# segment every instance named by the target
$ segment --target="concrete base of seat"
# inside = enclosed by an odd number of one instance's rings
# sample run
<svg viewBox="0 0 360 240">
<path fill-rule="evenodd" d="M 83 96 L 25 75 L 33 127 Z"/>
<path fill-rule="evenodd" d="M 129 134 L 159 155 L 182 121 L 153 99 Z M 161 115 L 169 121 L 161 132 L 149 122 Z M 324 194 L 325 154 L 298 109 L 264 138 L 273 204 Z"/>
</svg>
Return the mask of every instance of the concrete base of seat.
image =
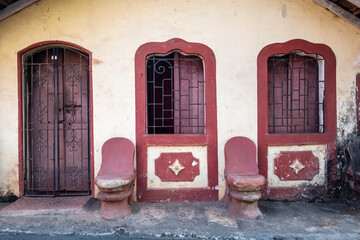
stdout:
<svg viewBox="0 0 360 240">
<path fill-rule="evenodd" d="M 260 195 L 257 199 L 253 199 L 253 201 L 250 201 L 242 200 L 238 198 L 231 197 L 231 199 L 229 203 L 228 204 L 228 209 L 231 215 L 236 219 L 243 219 L 250 220 L 262 217 L 262 213 L 258 207 L 258 199 L 260 198 L 261 194 Z"/>
<path fill-rule="evenodd" d="M 258 207 L 258 201 L 261 197 L 260 189 L 265 182 L 265 178 L 261 175 L 257 174 L 238 174 L 240 175 L 233 174 L 229 174 L 226 178 L 228 183 L 230 200 L 228 204 L 228 209 L 230 213 L 234 218 L 239 219 L 246 219 L 248 220 L 257 218 L 262 217 L 262 214 Z"/>
<path fill-rule="evenodd" d="M 132 183 L 122 187 L 120 191 L 116 191 L 109 189 L 107 190 L 99 188 L 100 192 L 98 195 L 98 197 L 101 202 L 100 215 L 105 219 L 121 219 L 127 216 L 131 215 L 130 204 L 132 200 L 132 196 L 133 188 Z"/>
<path fill-rule="evenodd" d="M 101 205 L 100 212 L 101 216 L 105 219 L 121 219 L 127 216 L 131 215 L 131 211 L 130 207 L 128 203 L 128 199 L 124 199 L 120 201 L 101 201 Z"/>
</svg>

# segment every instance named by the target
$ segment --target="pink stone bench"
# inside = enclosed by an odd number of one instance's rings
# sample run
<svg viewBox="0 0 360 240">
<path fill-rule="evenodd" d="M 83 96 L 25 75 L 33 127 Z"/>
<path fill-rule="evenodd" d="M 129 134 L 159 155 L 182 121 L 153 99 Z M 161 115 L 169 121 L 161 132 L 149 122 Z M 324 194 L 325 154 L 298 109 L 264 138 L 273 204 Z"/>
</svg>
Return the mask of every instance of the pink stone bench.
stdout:
<svg viewBox="0 0 360 240">
<path fill-rule="evenodd" d="M 232 137 L 225 145 L 225 178 L 227 182 L 228 208 L 233 217 L 247 219 L 254 219 L 262 215 L 258 207 L 258 201 L 261 196 L 260 188 L 265 184 L 265 179 L 259 172 L 256 160 L 256 146 L 251 140 L 245 137 Z"/>
<path fill-rule="evenodd" d="M 129 204 L 131 204 L 133 199 L 133 189 L 135 177 L 133 157 L 134 159 L 134 146 L 132 142 L 125 138 L 111 138 L 104 143 L 102 147 L 102 160 L 101 167 L 95 180 L 95 184 L 98 186 L 99 192 L 98 197 L 101 201 L 101 206 L 100 213 L 102 217 L 107 219 L 122 218 L 131 214 Z"/>
</svg>

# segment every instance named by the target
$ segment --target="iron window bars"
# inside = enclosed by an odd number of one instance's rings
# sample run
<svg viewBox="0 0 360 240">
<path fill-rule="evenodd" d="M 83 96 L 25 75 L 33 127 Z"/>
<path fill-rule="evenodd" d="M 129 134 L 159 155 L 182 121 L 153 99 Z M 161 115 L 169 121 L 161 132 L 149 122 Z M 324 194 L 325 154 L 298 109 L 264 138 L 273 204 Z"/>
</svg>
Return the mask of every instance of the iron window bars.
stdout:
<svg viewBox="0 0 360 240">
<path fill-rule="evenodd" d="M 272 55 L 268 60 L 268 129 L 269 133 L 280 133 L 284 134 L 297 133 L 322 133 L 325 131 L 324 126 L 324 61 L 322 57 L 316 54 L 312 55 L 307 55 L 299 51 L 295 51 L 285 55 Z"/>
<path fill-rule="evenodd" d="M 147 119 L 147 124 L 146 128 L 148 134 L 205 134 L 205 85 L 203 65 L 203 61 L 199 55 L 186 55 L 176 49 L 165 55 L 154 54 L 147 57 L 147 77 L 146 81 L 147 95 L 146 99 Z"/>
</svg>

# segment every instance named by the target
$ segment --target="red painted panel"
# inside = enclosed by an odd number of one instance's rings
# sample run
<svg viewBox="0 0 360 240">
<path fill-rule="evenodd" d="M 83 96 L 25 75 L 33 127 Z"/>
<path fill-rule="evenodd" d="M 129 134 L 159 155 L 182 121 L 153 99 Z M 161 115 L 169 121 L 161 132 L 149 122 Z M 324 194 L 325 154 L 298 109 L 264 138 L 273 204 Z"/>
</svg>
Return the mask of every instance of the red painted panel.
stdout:
<svg viewBox="0 0 360 240">
<path fill-rule="evenodd" d="M 312 151 L 298 151 L 300 152 L 294 151 L 281 151 L 279 155 L 275 158 L 274 163 L 275 169 L 275 173 L 282 181 L 295 180 L 312 180 L 315 175 L 319 173 L 319 162 L 318 158 L 313 155 Z"/>
<path fill-rule="evenodd" d="M 196 176 L 200 174 L 199 165 L 199 160 L 193 156 L 191 152 L 183 152 L 179 153 L 161 153 L 160 157 L 155 160 L 155 174 L 164 182 L 189 181 L 193 181 Z M 174 171 L 170 169 L 173 167 Z"/>
<path fill-rule="evenodd" d="M 268 166 L 268 146 L 308 144 L 326 144 L 329 153 L 326 159 L 328 169 L 332 169 L 335 163 L 334 158 L 336 151 L 335 145 L 336 137 L 336 60 L 335 55 L 329 47 L 323 44 L 316 44 L 300 39 L 296 39 L 283 43 L 277 43 L 271 44 L 263 48 L 258 55 L 257 64 L 258 92 L 257 90 L 258 100 L 258 161 L 260 174 L 267 178 Z M 268 58 L 275 54 L 286 54 L 294 50 L 300 50 L 307 54 L 320 54 L 324 59 L 325 63 L 324 67 L 325 79 L 324 97 L 325 101 L 324 110 L 324 117 L 325 133 L 284 134 L 269 134 L 268 125 L 268 63 Z M 281 199 L 285 199 L 293 193 L 296 194 L 306 190 L 302 189 L 267 189 L 266 185 L 263 192 L 263 198 Z M 336 177 L 336 171 L 330 171 L 328 178 L 329 187 Z"/>
<path fill-rule="evenodd" d="M 175 38 L 165 42 L 151 42 L 140 46 L 135 55 L 135 76 L 136 98 L 136 134 L 137 196 L 138 201 L 163 201 L 167 200 L 176 201 L 184 201 L 188 200 L 203 201 L 209 201 L 218 200 L 218 192 L 217 188 L 218 184 L 217 133 L 216 89 L 216 73 L 215 56 L 212 50 L 208 47 L 199 43 L 190 43 L 183 40 Z M 199 54 L 202 58 L 204 63 L 205 93 L 205 100 L 206 104 L 205 115 L 205 134 L 176 134 L 146 135 L 146 57 L 151 54 L 165 54 L 175 49 L 187 54 Z M 207 146 L 208 180 L 208 187 L 196 190 L 182 189 L 176 190 L 172 189 L 158 190 L 153 190 L 147 189 L 147 147 L 156 145 L 167 146 Z"/>
</svg>

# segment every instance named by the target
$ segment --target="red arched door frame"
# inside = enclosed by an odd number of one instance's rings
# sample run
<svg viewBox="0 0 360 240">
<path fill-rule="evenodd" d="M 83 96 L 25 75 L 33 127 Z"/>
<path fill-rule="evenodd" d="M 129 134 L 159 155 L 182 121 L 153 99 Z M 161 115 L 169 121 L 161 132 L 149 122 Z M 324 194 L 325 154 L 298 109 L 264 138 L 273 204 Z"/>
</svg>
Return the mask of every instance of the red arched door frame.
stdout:
<svg viewBox="0 0 360 240">
<path fill-rule="evenodd" d="M 55 41 L 46 41 L 35 43 L 21 50 L 17 54 L 17 61 L 18 83 L 18 145 L 19 181 L 19 197 L 23 196 L 25 187 L 24 170 L 24 140 L 23 136 L 24 132 L 24 121 L 23 110 L 24 106 L 23 101 L 23 90 L 24 92 L 23 83 L 24 82 L 23 75 L 23 62 L 24 56 L 28 53 L 33 51 L 37 49 L 45 48 L 51 46 L 61 46 L 75 49 L 86 54 L 88 57 L 89 64 L 88 69 L 88 75 L 89 87 L 88 91 L 89 103 L 88 109 L 89 113 L 89 144 L 90 149 L 89 153 L 90 163 L 90 179 L 91 181 L 90 186 L 91 194 L 94 195 L 94 155 L 93 126 L 93 97 L 92 74 L 92 52 L 76 44 L 64 41 L 53 40 Z"/>
</svg>

